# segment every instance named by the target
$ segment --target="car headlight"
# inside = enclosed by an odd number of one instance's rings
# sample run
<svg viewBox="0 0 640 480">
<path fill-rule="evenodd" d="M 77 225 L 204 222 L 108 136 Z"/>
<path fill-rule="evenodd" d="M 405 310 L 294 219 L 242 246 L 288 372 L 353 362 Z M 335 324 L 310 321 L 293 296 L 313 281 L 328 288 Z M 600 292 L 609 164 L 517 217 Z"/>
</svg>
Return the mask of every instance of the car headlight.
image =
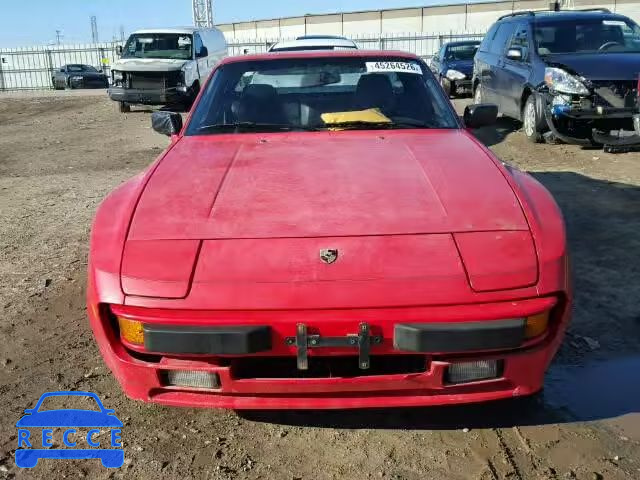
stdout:
<svg viewBox="0 0 640 480">
<path fill-rule="evenodd" d="M 122 81 L 124 78 L 123 73 L 120 71 L 113 71 L 113 77 L 114 81 Z"/>
<path fill-rule="evenodd" d="M 453 69 L 449 69 L 446 73 L 446 77 L 450 80 L 462 80 L 466 78 L 466 75 L 461 72 L 458 71 Z"/>
<path fill-rule="evenodd" d="M 582 82 L 578 78 L 559 68 L 547 67 L 545 70 L 545 82 L 549 89 L 557 92 L 569 94 L 582 95 L 588 95 L 590 92 Z"/>
<path fill-rule="evenodd" d="M 72 75 L 71 80 L 78 81 L 82 81 L 83 79 L 83 77 L 81 76 L 73 76 Z"/>
</svg>

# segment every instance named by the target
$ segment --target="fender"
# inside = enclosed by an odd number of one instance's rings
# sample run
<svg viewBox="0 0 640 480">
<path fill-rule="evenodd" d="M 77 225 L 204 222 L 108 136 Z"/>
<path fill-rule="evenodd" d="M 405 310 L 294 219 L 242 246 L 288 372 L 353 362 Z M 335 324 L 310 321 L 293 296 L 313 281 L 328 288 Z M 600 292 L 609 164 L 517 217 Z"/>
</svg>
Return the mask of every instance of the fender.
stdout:
<svg viewBox="0 0 640 480">
<path fill-rule="evenodd" d="M 200 75 L 198 69 L 197 62 L 192 60 L 187 62 L 186 62 L 182 69 L 184 73 L 185 81 L 185 87 L 191 88 L 196 80 L 200 80 Z"/>
<path fill-rule="evenodd" d="M 124 294 L 121 287 L 120 274 L 121 264 L 125 243 L 134 211 L 145 187 L 154 172 L 168 153 L 180 141 L 177 135 L 168 147 L 146 170 L 125 182 L 110 193 L 98 207 L 91 229 L 88 265 L 88 276 L 87 299 L 89 308 L 96 307 L 100 303 L 124 303 Z"/>
<path fill-rule="evenodd" d="M 570 277 L 568 269 L 569 265 L 566 228 L 563 216 L 560 208 L 551 194 L 541 183 L 532 176 L 511 166 L 505 165 L 505 169 L 513 180 L 514 192 L 518 198 L 528 219 L 536 247 L 540 268 L 540 277 L 539 288 L 547 293 L 562 291 L 570 292 Z"/>
<path fill-rule="evenodd" d="M 530 175 L 502 162 L 485 146 L 471 134 L 467 133 L 476 144 L 494 163 L 504 176 L 516 196 L 526 218 L 534 241 L 540 270 L 537 290 L 539 295 L 554 294 L 565 291 L 570 292 L 570 277 L 568 269 L 568 258 L 566 229 L 561 210 L 551 194 L 543 185 Z"/>
</svg>

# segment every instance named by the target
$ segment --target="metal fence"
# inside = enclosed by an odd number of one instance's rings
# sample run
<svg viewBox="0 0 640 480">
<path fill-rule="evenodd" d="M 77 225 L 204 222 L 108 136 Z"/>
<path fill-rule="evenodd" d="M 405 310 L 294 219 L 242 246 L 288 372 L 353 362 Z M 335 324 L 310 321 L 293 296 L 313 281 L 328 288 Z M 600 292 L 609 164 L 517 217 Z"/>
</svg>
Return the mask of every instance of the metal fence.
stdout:
<svg viewBox="0 0 640 480">
<path fill-rule="evenodd" d="M 53 88 L 52 79 L 55 71 L 66 64 L 85 64 L 90 65 L 109 73 L 109 65 L 117 58 L 116 47 L 121 43 L 101 43 L 88 45 L 31 47 L 0 50 L 0 91 L 40 90 Z"/>
<path fill-rule="evenodd" d="M 52 80 L 55 70 L 67 64 L 89 64 L 109 74 L 110 65 L 117 59 L 116 48 L 121 42 L 84 45 L 35 47 L 0 50 L 0 91 L 41 90 L 53 88 Z M 451 41 L 472 40 L 482 39 L 483 33 L 451 33 L 436 34 L 405 34 L 357 36 L 352 38 L 360 48 L 371 49 L 408 51 L 427 59 L 437 52 L 443 44 Z M 229 42 L 229 55 L 266 52 L 275 43 L 283 39 L 276 38 Z"/>
</svg>

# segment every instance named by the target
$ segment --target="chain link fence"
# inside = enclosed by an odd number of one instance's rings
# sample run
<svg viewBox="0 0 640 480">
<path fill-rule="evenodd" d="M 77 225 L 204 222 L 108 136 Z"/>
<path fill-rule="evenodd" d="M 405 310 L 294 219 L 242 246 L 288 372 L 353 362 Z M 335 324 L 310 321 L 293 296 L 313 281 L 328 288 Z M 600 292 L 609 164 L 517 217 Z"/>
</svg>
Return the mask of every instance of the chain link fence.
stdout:
<svg viewBox="0 0 640 480">
<path fill-rule="evenodd" d="M 67 46 L 56 46 L 21 48 L 0 50 L 0 92 L 53 89 L 52 78 L 56 70 L 67 64 L 85 64 L 93 66 L 109 75 L 111 65 L 117 58 L 116 49 L 120 42 L 87 45 Z M 465 40 L 482 40 L 483 33 L 450 33 L 440 34 L 417 34 L 363 35 L 351 38 L 363 49 L 408 51 L 427 59 L 437 52 L 444 43 Z M 237 55 L 266 52 L 275 43 L 283 39 L 274 38 L 229 42 L 229 55 Z"/>
</svg>

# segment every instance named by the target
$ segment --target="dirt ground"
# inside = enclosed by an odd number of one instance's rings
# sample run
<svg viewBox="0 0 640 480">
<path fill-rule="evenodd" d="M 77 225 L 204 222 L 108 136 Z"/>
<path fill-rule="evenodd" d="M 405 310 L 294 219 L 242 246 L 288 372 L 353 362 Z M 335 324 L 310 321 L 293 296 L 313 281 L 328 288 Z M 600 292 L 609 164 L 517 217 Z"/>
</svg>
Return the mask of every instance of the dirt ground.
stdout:
<svg viewBox="0 0 640 480">
<path fill-rule="evenodd" d="M 504 161 L 531 172 L 554 193 L 565 214 L 569 229 L 576 290 L 575 317 L 568 336 L 549 373 L 545 393 L 536 400 L 463 407 L 344 412 L 283 412 L 239 414 L 227 411 L 164 408 L 127 400 L 101 360 L 86 319 L 84 301 L 86 257 L 91 219 L 100 200 L 119 183 L 143 170 L 167 144 L 167 139 L 151 132 L 148 111 L 121 115 L 103 94 L 0 96 L 0 478 L 74 478 L 347 479 L 640 479 L 640 154 L 612 155 L 565 145 L 530 145 L 515 123 L 501 118 L 497 127 L 477 133 Z M 32 472 L 16 468 L 13 457 L 17 444 L 16 420 L 46 391 L 70 389 L 96 392 L 108 408 L 113 408 L 125 425 L 122 432 L 126 461 L 122 469 L 104 469 L 97 460 L 79 461 L 42 460 Z"/>
</svg>

